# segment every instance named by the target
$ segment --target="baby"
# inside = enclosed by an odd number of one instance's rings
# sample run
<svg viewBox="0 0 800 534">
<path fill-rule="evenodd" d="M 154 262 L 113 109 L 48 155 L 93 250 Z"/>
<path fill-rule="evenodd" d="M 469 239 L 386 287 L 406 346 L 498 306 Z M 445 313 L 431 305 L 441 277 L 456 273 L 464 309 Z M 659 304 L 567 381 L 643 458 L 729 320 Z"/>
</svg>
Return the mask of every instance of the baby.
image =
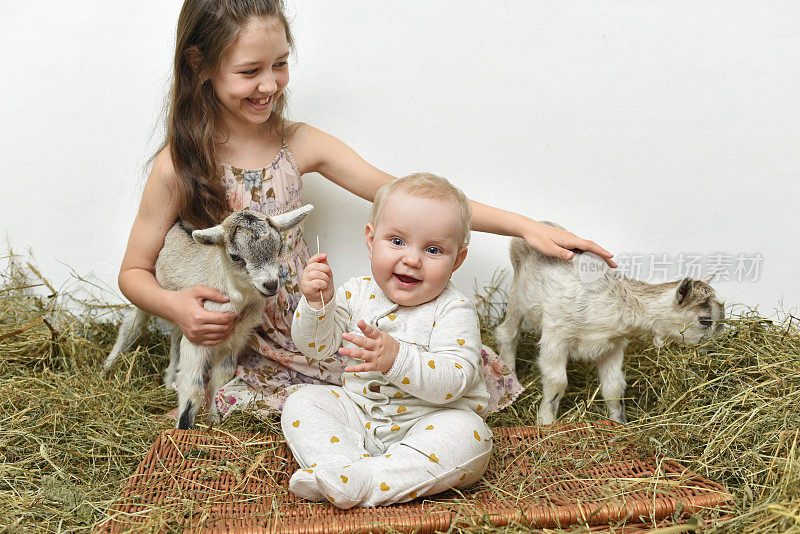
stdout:
<svg viewBox="0 0 800 534">
<path fill-rule="evenodd" d="M 480 479 L 487 466 L 492 448 L 492 433 L 484 423 L 489 397 L 480 367 L 481 343 L 478 319 L 473 303 L 454 288 L 449 279 L 466 258 L 470 224 L 471 206 L 463 193 L 444 179 L 424 172 L 390 182 L 377 191 L 365 234 L 373 276 L 352 278 L 334 293 L 332 275 L 325 253 L 311 257 L 301 279 L 302 298 L 292 325 L 293 342 L 308 358 L 323 359 L 336 352 L 351 359 L 342 379 L 342 386 L 304 385 L 287 398 L 282 414 L 281 427 L 300 468 L 290 479 L 289 491 L 307 500 L 328 500 L 340 508 L 386 505 L 473 484 Z"/>
</svg>

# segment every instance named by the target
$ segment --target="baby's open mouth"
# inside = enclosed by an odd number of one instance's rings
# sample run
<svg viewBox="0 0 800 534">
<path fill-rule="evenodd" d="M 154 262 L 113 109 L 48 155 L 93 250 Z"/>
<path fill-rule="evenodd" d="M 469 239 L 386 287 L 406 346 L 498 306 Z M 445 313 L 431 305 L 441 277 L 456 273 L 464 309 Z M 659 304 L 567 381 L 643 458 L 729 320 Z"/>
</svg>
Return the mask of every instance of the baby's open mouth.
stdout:
<svg viewBox="0 0 800 534">
<path fill-rule="evenodd" d="M 395 273 L 395 277 L 401 282 L 405 284 L 410 284 L 419 282 L 420 280 L 410 276 L 398 274 Z"/>
</svg>

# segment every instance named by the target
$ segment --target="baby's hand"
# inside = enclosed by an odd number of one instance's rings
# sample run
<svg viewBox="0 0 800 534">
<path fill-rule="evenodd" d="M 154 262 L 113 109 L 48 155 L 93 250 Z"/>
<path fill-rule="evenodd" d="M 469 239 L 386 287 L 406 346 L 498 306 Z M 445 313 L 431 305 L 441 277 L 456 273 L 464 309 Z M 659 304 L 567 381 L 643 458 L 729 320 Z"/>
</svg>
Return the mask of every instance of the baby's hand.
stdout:
<svg viewBox="0 0 800 534">
<path fill-rule="evenodd" d="M 343 348 L 339 350 L 340 354 L 362 360 L 365 362 L 359 365 L 345 367 L 344 372 L 380 371 L 385 374 L 391 369 L 399 352 L 399 343 L 391 336 L 368 324 L 363 320 L 359 320 L 358 325 L 365 337 L 360 336 L 350 333 L 343 333 L 343 338 L 362 348 Z"/>
<path fill-rule="evenodd" d="M 570 260 L 575 256 L 571 249 L 578 249 L 595 253 L 599 256 L 612 268 L 616 268 L 617 264 L 612 260 L 613 255 L 592 241 L 583 239 L 564 229 L 552 227 L 532 220 L 533 224 L 529 226 L 523 236 L 530 246 L 540 252 L 549 256 Z"/>
<path fill-rule="evenodd" d="M 318 310 L 323 307 L 323 298 L 325 303 L 331 302 L 334 296 L 334 291 L 332 271 L 327 262 L 327 253 L 321 253 L 311 257 L 303 272 L 301 279 L 301 290 L 311 307 Z"/>
</svg>

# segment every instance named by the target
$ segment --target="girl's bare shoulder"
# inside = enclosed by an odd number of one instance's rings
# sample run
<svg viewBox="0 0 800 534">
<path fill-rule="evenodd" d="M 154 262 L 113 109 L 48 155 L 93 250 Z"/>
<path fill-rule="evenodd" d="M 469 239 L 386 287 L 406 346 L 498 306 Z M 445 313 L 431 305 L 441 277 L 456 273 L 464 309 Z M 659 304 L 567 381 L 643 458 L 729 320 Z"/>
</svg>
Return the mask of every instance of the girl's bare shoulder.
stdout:
<svg viewBox="0 0 800 534">
<path fill-rule="evenodd" d="M 169 145 L 165 145 L 155 157 L 147 180 L 146 187 L 162 189 L 166 189 L 172 192 L 177 188 L 177 176 L 174 166 Z"/>
<path fill-rule="evenodd" d="M 143 191 L 140 207 L 140 214 L 149 217 L 161 220 L 167 220 L 171 223 L 177 215 L 178 209 L 177 197 L 179 188 L 178 179 L 171 156 L 170 148 L 167 144 L 155 157 Z"/>
<path fill-rule="evenodd" d="M 325 149 L 333 142 L 337 142 L 336 138 L 310 125 L 300 122 L 289 122 L 286 127 L 285 132 L 286 143 L 291 150 L 301 173 L 314 172 L 318 170 L 320 164 L 324 159 Z"/>
</svg>

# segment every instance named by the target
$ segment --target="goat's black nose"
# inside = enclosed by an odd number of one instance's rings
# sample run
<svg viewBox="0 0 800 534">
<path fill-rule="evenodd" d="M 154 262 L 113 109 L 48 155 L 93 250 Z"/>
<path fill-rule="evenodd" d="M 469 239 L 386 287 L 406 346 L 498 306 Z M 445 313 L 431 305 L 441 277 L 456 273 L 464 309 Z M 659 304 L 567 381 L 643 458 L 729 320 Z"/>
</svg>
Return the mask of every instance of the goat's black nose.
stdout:
<svg viewBox="0 0 800 534">
<path fill-rule="evenodd" d="M 275 280 L 270 282 L 264 282 L 262 285 L 263 291 L 267 296 L 271 296 L 276 294 L 279 281 Z"/>
</svg>

